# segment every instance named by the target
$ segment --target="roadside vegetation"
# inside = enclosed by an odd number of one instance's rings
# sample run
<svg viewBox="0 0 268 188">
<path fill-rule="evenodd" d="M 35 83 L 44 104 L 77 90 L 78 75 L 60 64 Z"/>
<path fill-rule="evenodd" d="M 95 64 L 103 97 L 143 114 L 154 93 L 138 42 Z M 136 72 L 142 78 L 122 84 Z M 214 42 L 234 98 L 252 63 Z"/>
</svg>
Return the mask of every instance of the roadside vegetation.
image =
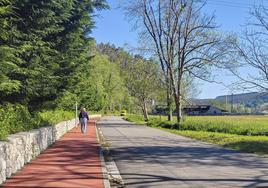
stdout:
<svg viewBox="0 0 268 188">
<path fill-rule="evenodd" d="M 124 119 L 134 122 L 138 124 L 146 124 L 149 126 L 154 127 L 176 134 L 189 137 L 191 138 L 220 145 L 224 147 L 230 148 L 246 152 L 249 152 L 261 154 L 268 154 L 268 137 L 266 136 L 268 133 L 268 116 L 187 116 L 182 123 L 178 124 L 177 122 L 173 121 L 174 122 L 167 121 L 167 117 L 163 116 L 151 116 L 149 121 L 145 122 L 141 115 L 129 115 Z"/>
<path fill-rule="evenodd" d="M 91 113 L 96 112 L 104 114 L 120 114 L 122 110 L 135 113 L 141 108 L 145 117 L 151 103 L 152 98 L 157 98 L 158 94 L 162 92 L 160 79 L 159 66 L 155 60 L 146 58 L 126 51 L 111 44 L 97 44 L 91 36 L 91 32 L 95 24 L 94 18 L 98 11 L 109 7 L 105 0 L 93 1 L 89 0 L 81 1 L 71 0 L 67 2 L 59 0 L 38 1 L 14 0 L 0 0 L 0 26 L 0 140 L 5 140 L 9 134 L 54 124 L 60 121 L 75 118 L 75 106 L 84 107 Z"/>
<path fill-rule="evenodd" d="M 207 142 L 219 145 L 224 147 L 233 149 L 245 152 L 260 154 L 268 154 L 268 137 L 266 136 L 244 136 L 235 134 L 219 133 L 215 132 L 197 131 L 186 131 L 167 129 L 160 128 L 162 129 L 172 133 L 188 137 L 206 142 Z"/>
<path fill-rule="evenodd" d="M 94 26 L 93 16 L 97 10 L 108 8 L 105 0 L 95 1 L 86 0 L 79 2 L 75 0 L 65 1 L 58 0 L 38 1 L 16 0 L 0 0 L 0 100 L 0 140 L 6 140 L 8 135 L 22 131 L 26 131 L 45 126 L 52 125 L 64 120 L 75 118 L 75 103 L 88 107 L 91 104 L 91 110 L 99 111 L 104 103 L 99 96 L 103 95 L 103 90 L 101 86 L 103 80 L 100 79 L 101 73 L 98 78 L 93 74 L 88 75 L 91 71 L 96 72 L 105 68 L 111 70 L 116 65 L 106 66 L 109 62 L 101 55 L 96 53 L 96 46 L 94 40 L 89 36 Z M 85 67 L 89 68 L 84 72 Z M 90 84 L 87 79 L 91 80 Z"/>
<path fill-rule="evenodd" d="M 264 139 L 268 132 L 267 124 L 268 118 L 259 116 L 197 117 L 183 117 L 183 108 L 188 100 L 197 96 L 196 80 L 212 81 L 214 67 L 230 71 L 244 83 L 240 86 L 248 85 L 267 91 L 267 70 L 266 59 L 257 57 L 267 57 L 265 43 L 252 43 L 250 37 L 246 37 L 245 45 L 239 42 L 239 37 L 223 33 L 219 30 L 213 15 L 204 15 L 203 10 L 205 3 L 191 0 L 183 1 L 126 1 L 123 8 L 128 16 L 134 21 L 140 36 L 139 40 L 141 44 L 137 50 L 144 53 L 134 54 L 129 50 L 109 44 L 97 44 L 91 34 L 95 24 L 95 17 L 99 10 L 110 8 L 105 0 L 85 0 L 81 1 L 71 0 L 66 1 L 58 0 L 37 1 L 19 0 L 0 0 L 0 77 L 0 140 L 5 140 L 9 134 L 54 124 L 60 121 L 73 118 L 76 104 L 80 107 L 84 107 L 91 112 L 100 112 L 105 114 L 138 113 L 143 115 L 127 115 L 127 120 L 155 127 L 171 130 L 177 134 L 181 134 L 215 143 L 224 134 L 247 139 Z M 245 66 L 261 70 L 260 77 L 250 76 L 253 80 L 243 79 L 239 73 L 239 67 Z M 253 29 L 261 21 L 266 19 L 267 9 L 260 5 L 253 15 Z M 166 117 L 152 117 L 147 114 L 156 109 L 158 104 L 170 116 Z M 251 113 L 251 111 L 243 106 L 237 106 L 237 112 Z M 255 35 L 267 31 L 266 22 L 262 22 L 261 26 L 266 29 L 262 32 L 256 31 Z M 177 115 L 176 121 L 171 119 L 174 110 Z M 222 145 L 235 148 L 229 141 Z M 229 105 L 217 104 L 228 109 Z M 251 45 L 256 48 L 260 50 L 251 50 Z M 248 32 L 249 36 L 255 36 Z"/>
<path fill-rule="evenodd" d="M 139 125 L 144 125 L 148 123 L 145 121 L 143 116 L 141 115 L 132 114 L 129 114 L 123 118 L 128 121 L 133 122 Z"/>
<path fill-rule="evenodd" d="M 54 125 L 62 121 L 69 120 L 75 117 L 75 116 L 74 112 L 72 112 L 61 110 L 53 110 L 35 113 L 31 114 L 25 106 L 17 104 L 18 105 L 12 105 L 10 104 L 0 108 L 0 140 L 6 140 L 8 135 L 23 131 L 28 131 L 32 129 L 40 128 L 41 127 Z"/>
</svg>

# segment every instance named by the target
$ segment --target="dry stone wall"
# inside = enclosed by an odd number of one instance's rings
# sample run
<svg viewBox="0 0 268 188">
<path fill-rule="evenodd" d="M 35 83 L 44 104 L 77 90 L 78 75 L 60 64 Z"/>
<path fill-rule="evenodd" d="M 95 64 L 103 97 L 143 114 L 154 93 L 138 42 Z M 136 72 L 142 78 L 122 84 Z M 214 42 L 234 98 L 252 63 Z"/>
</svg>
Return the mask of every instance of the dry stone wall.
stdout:
<svg viewBox="0 0 268 188">
<path fill-rule="evenodd" d="M 23 167 L 25 164 L 29 162 L 36 157 L 49 146 L 53 144 L 57 140 L 62 137 L 65 133 L 74 128 L 75 124 L 75 119 L 69 121 L 65 121 L 53 126 L 41 128 L 27 132 L 22 132 L 15 134 L 9 136 L 7 142 L 0 142 L 0 184 L 3 182 L 13 174 Z"/>
<path fill-rule="evenodd" d="M 73 120 L 65 121 L 55 125 L 38 129 L 33 130 L 28 132 L 22 132 L 15 134 L 9 136 L 7 142 L 0 142 L 0 185 L 8 178 L 22 168 L 26 164 L 36 157 L 43 151 L 70 130 L 75 127 L 76 122 L 74 118 Z M 89 118 L 96 118 L 101 117 L 98 115 L 93 115 Z"/>
</svg>

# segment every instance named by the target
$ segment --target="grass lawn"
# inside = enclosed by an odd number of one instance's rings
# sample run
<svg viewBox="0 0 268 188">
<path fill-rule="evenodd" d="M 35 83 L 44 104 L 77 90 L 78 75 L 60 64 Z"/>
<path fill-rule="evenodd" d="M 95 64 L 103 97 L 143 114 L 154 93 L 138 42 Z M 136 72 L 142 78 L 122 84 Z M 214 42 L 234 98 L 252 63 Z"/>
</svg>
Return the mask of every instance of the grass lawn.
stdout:
<svg viewBox="0 0 268 188">
<path fill-rule="evenodd" d="M 144 121 L 144 117 L 141 115 L 129 114 L 122 119 L 124 119 L 128 121 L 133 122 L 139 125 L 145 125 L 147 122 Z"/>
<path fill-rule="evenodd" d="M 260 154 L 268 154 L 268 136 L 266 136 L 268 132 L 268 116 L 196 116 L 186 117 L 182 124 L 178 124 L 175 122 L 170 122 L 166 121 L 166 117 L 161 116 L 161 121 L 159 116 L 152 116 L 147 125 L 154 127 L 176 134 L 188 137 L 206 142 L 212 143 L 220 145 L 224 147 L 235 149 L 241 151 Z M 133 115 L 129 115 L 126 119 L 130 121 L 135 122 L 139 124 L 144 124 L 146 123 L 141 116 Z"/>
<path fill-rule="evenodd" d="M 230 148 L 241 151 L 246 152 L 260 154 L 268 154 L 268 137 L 266 136 L 246 136 L 233 134 L 219 133 L 212 132 L 196 131 L 184 131 L 168 129 L 164 128 L 160 128 L 160 129 L 176 134 L 188 137 L 206 142 L 207 142 L 223 146 L 223 147 Z"/>
</svg>

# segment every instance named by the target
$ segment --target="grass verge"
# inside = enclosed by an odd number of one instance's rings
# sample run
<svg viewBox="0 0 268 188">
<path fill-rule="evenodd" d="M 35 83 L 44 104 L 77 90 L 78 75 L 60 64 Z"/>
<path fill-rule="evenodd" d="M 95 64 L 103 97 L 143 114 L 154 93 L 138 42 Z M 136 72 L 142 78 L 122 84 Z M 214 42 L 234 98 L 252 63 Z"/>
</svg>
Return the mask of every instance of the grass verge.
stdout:
<svg viewBox="0 0 268 188">
<path fill-rule="evenodd" d="M 198 140 L 219 145 L 224 147 L 233 149 L 244 152 L 253 153 L 264 155 L 264 154 L 268 154 L 268 136 L 263 136 L 268 128 L 264 126 L 267 121 L 267 117 L 256 117 L 252 116 L 242 117 L 234 117 L 232 116 L 227 118 L 227 116 L 221 117 L 206 117 L 189 117 L 185 120 L 184 125 L 180 125 L 174 122 L 164 121 L 160 121 L 159 117 L 152 117 L 146 125 L 153 127 L 179 135 L 189 137 Z M 125 119 L 129 121 L 134 122 L 138 124 L 146 124 L 142 117 L 137 115 L 128 115 Z M 259 135 L 250 134 L 254 132 L 259 132 Z M 248 122 L 243 126 L 243 122 Z M 264 130 L 264 133 L 260 132 Z M 250 122 L 251 128 L 249 125 Z M 226 120 L 224 123 L 224 119 Z"/>
<path fill-rule="evenodd" d="M 228 148 L 250 153 L 262 154 L 268 154 L 268 137 L 266 136 L 246 136 L 233 134 L 219 133 L 212 132 L 196 131 L 184 131 L 171 129 L 161 128 L 159 129 L 163 130 L 168 131 L 168 132 L 183 136 L 189 137 L 194 139 L 199 140 L 206 142 L 215 144 Z"/>
<path fill-rule="evenodd" d="M 148 122 L 144 121 L 144 117 L 140 115 L 133 114 L 129 114 L 122 119 L 124 119 L 128 121 L 133 122 L 139 125 L 144 125 Z"/>
</svg>

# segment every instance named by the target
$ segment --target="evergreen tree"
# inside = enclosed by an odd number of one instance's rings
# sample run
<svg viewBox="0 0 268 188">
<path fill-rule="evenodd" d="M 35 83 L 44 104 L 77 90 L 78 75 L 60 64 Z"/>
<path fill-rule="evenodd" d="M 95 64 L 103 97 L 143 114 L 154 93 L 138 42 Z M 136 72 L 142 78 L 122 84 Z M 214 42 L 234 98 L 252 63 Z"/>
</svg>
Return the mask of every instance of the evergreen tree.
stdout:
<svg viewBox="0 0 268 188">
<path fill-rule="evenodd" d="M 0 0 L 0 34 L 1 32 L 0 39 L 0 105 L 3 101 L 2 99 L 7 97 L 11 94 L 13 93 L 17 93 L 19 89 L 21 84 L 20 83 L 17 79 L 13 79 L 8 76 L 9 72 L 17 67 L 15 63 L 18 60 L 15 56 L 16 49 L 10 44 L 10 40 L 12 39 L 12 34 L 14 34 L 13 29 L 12 31 L 11 23 L 9 19 L 13 14 L 11 1 L 7 0 Z"/>
<path fill-rule="evenodd" d="M 10 5 L 5 1 L 0 7 L 13 7 L 12 14 L 0 13 L 1 19 L 9 20 L 8 29 L 11 34 L 6 40 L 7 45 L 14 48 L 14 53 L 9 53 L 4 47 L 4 41 L 1 37 L 0 54 L 14 54 L 15 61 L 13 66 L 8 70 L 1 67 L 1 72 L 5 72 L 5 78 L 1 78 L 1 86 L 6 84 L 2 80 L 12 81 L 13 83 L 9 90 L 1 93 L 1 103 L 6 102 L 18 102 L 29 105 L 30 109 L 35 111 L 44 108 L 56 107 L 53 104 L 56 98 L 69 88 L 68 77 L 76 71 L 76 67 L 90 58 L 90 41 L 89 34 L 94 24 L 92 17 L 95 9 L 106 8 L 105 1 L 101 0 L 92 1 L 90 0 L 45 0 L 36 1 L 34 0 L 13 0 Z M 9 64 L 4 58 L 5 63 L 1 62 L 1 64 Z M 0 87 L 3 91 L 5 87 Z M 12 58 L 5 58 L 10 60 Z"/>
</svg>

